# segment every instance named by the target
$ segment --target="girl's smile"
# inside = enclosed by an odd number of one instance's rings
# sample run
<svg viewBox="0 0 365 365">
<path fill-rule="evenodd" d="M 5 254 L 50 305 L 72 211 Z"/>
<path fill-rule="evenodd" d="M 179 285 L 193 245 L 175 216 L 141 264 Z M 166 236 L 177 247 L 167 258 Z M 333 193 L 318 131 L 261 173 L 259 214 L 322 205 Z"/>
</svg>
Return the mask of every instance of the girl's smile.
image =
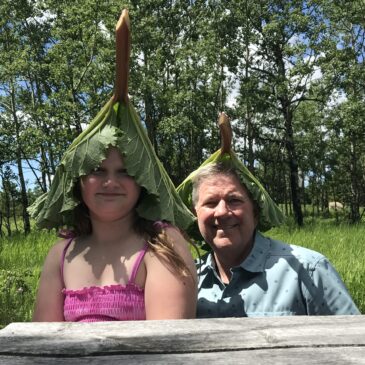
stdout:
<svg viewBox="0 0 365 365">
<path fill-rule="evenodd" d="M 101 218 L 104 220 L 115 220 L 130 216 L 134 213 L 134 209 L 140 194 L 140 188 L 133 178 L 127 174 L 121 155 L 118 149 L 112 147 L 108 151 L 106 159 L 102 161 L 100 167 L 96 169 L 86 176 L 81 179 L 81 186 L 82 198 L 89 210 L 90 218 Z"/>
</svg>

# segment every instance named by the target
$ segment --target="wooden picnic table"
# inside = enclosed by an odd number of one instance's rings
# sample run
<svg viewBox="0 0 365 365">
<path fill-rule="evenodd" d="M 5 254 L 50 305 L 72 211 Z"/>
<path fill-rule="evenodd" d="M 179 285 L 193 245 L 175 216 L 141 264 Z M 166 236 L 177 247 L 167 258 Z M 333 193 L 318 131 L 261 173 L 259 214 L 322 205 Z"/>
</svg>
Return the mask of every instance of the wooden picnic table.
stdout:
<svg viewBox="0 0 365 365">
<path fill-rule="evenodd" d="M 358 316 L 300 316 L 282 317 L 205 319 L 183 320 L 77 323 L 12 323 L 0 331 L 0 364 L 12 365 L 35 364 L 39 365 L 48 364 L 99 364 L 109 365 L 120 364 L 205 364 L 248 364 L 252 365 L 289 364 L 301 365 L 306 364 L 365 364 L 365 315 Z"/>
</svg>

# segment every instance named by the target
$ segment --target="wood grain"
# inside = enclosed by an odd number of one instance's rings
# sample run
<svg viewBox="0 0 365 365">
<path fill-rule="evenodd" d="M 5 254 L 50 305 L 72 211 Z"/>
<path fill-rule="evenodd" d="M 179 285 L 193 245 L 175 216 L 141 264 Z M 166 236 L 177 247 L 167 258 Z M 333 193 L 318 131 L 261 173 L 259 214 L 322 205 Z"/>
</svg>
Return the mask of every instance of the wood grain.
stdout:
<svg viewBox="0 0 365 365">
<path fill-rule="evenodd" d="M 100 364 L 104 363 L 113 364 L 124 362 L 131 364 L 143 363 L 196 364 L 205 360 L 215 364 L 239 363 L 244 364 L 365 364 L 365 316 L 333 316 L 319 317 L 294 316 L 287 317 L 206 319 L 185 320 L 82 323 L 13 323 L 0 331 L 0 364 L 71 364 L 77 357 L 77 363 Z"/>
</svg>

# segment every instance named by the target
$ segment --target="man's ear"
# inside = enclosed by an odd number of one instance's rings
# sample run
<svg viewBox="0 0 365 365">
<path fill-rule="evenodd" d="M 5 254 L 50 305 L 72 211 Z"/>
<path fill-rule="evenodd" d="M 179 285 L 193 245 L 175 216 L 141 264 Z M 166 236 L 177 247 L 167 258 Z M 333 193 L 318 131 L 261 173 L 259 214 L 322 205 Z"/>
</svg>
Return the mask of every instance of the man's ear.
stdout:
<svg viewBox="0 0 365 365">
<path fill-rule="evenodd" d="M 260 212 L 258 207 L 255 203 L 254 214 L 254 220 L 255 224 L 255 228 L 256 230 L 259 224 Z"/>
</svg>

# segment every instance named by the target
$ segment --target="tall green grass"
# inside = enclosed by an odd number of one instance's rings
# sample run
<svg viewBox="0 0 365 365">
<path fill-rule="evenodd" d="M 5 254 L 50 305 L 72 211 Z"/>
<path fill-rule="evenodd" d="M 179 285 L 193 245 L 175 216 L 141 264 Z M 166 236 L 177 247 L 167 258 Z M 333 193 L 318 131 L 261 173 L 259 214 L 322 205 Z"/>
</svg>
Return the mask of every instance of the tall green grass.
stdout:
<svg viewBox="0 0 365 365">
<path fill-rule="evenodd" d="M 39 278 L 44 259 L 49 249 L 57 239 L 55 232 L 40 231 L 34 231 L 26 236 L 19 234 L 10 237 L 0 238 L 0 328 L 11 322 L 31 321 L 35 295 Z"/>
<path fill-rule="evenodd" d="M 30 321 L 32 316 L 34 301 L 40 274 L 44 259 L 49 249 L 57 240 L 55 232 L 39 231 L 34 231 L 27 236 L 17 235 L 10 238 L 0 238 L 0 328 L 12 322 Z M 344 225 L 336 225 L 335 221 L 327 220 L 308 221 L 305 226 L 299 229 L 293 224 L 287 224 L 269 231 L 264 234 L 288 243 L 300 245 L 316 250 L 327 256 L 339 272 L 361 312 L 365 314 L 365 225 L 352 226 Z"/>
</svg>

